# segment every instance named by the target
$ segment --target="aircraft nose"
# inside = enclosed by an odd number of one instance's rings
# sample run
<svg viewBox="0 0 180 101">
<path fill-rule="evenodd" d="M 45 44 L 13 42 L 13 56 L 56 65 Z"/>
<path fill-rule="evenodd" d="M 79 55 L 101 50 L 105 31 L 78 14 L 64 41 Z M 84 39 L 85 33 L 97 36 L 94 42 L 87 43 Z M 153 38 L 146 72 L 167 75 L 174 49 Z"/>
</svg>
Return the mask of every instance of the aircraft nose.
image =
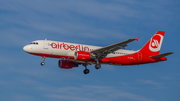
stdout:
<svg viewBox="0 0 180 101">
<path fill-rule="evenodd" d="M 23 47 L 23 49 L 26 53 L 27 52 L 30 50 L 30 47 L 26 45 L 26 46 Z"/>
<path fill-rule="evenodd" d="M 27 46 L 24 46 L 23 49 L 26 53 L 27 50 Z"/>
</svg>

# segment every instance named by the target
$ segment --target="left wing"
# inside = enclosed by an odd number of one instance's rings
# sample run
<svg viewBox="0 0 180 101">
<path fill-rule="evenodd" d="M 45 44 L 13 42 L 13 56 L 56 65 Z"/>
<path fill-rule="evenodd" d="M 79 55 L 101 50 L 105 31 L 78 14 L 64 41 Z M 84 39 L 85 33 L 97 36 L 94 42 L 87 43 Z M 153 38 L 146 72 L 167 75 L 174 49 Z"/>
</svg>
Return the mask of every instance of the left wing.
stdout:
<svg viewBox="0 0 180 101">
<path fill-rule="evenodd" d="M 111 45 L 101 48 L 91 51 L 91 53 L 93 53 L 98 57 L 96 58 L 101 59 L 105 57 L 109 54 L 112 53 L 117 50 L 122 49 L 127 46 L 127 44 L 135 40 L 139 41 L 138 40 L 139 37 L 138 37 L 133 39 L 129 39 L 125 41 L 124 41 Z"/>
</svg>

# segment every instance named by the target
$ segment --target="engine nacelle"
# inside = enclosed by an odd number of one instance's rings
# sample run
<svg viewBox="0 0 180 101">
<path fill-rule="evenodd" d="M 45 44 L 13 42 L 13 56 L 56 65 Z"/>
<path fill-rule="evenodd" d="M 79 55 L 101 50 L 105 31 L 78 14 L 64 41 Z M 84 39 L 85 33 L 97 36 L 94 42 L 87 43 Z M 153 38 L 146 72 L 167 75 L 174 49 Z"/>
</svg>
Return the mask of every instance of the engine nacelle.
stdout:
<svg viewBox="0 0 180 101">
<path fill-rule="evenodd" d="M 74 67 L 78 67 L 78 64 L 75 63 L 67 60 L 59 60 L 58 63 L 59 68 L 66 69 L 72 69 Z"/>
<path fill-rule="evenodd" d="M 86 52 L 79 51 L 75 52 L 74 56 L 76 60 L 87 60 L 94 59 L 94 56 L 92 56 L 92 53 Z"/>
</svg>

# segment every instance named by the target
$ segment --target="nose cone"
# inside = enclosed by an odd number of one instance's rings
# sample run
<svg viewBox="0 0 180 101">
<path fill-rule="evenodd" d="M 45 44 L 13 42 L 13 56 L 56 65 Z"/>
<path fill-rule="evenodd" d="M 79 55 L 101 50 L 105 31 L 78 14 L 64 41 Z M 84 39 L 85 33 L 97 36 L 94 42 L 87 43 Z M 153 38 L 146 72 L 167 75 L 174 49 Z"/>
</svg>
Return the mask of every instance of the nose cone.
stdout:
<svg viewBox="0 0 180 101">
<path fill-rule="evenodd" d="M 27 45 L 23 47 L 23 49 L 25 52 L 29 52 L 30 51 L 30 47 Z"/>
</svg>

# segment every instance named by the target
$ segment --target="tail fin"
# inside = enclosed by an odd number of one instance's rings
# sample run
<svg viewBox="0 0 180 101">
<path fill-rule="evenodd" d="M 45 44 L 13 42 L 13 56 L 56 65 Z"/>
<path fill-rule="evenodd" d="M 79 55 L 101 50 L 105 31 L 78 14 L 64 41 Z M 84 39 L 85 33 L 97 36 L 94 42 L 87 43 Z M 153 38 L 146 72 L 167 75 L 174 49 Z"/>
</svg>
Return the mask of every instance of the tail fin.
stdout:
<svg viewBox="0 0 180 101">
<path fill-rule="evenodd" d="M 159 55 L 160 50 L 163 40 L 165 32 L 161 31 L 158 31 L 145 45 L 140 51 L 141 52 L 149 54 L 150 56 Z"/>
</svg>

